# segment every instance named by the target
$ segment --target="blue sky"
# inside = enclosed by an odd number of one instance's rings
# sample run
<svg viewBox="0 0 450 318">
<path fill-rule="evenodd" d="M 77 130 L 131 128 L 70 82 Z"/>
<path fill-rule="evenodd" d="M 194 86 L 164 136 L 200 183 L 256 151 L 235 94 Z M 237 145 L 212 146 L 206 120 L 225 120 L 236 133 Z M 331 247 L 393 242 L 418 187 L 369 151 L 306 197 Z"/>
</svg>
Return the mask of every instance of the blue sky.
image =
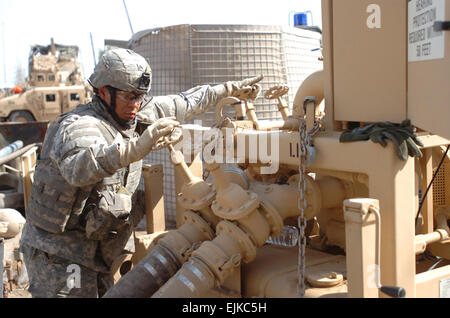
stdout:
<svg viewBox="0 0 450 318">
<path fill-rule="evenodd" d="M 61 0 L 0 0 L 0 87 L 12 86 L 16 78 L 17 67 L 21 67 L 27 74 L 28 57 L 30 46 L 35 44 L 48 45 L 52 36 L 58 44 L 76 45 L 80 46 L 80 56 L 86 78 L 92 72 L 94 65 L 90 37 L 91 32 L 96 50 L 103 48 L 104 39 L 128 40 L 131 36 L 131 31 L 125 12 L 123 0 L 79 0 L 75 1 Z M 321 17 L 320 0 L 281 0 L 275 1 L 257 0 L 126 0 L 129 15 L 135 32 L 151 28 L 182 24 L 240 24 L 285 25 L 292 24 L 292 17 L 294 12 L 310 10 L 313 12 L 314 24 L 321 26 Z"/>
</svg>

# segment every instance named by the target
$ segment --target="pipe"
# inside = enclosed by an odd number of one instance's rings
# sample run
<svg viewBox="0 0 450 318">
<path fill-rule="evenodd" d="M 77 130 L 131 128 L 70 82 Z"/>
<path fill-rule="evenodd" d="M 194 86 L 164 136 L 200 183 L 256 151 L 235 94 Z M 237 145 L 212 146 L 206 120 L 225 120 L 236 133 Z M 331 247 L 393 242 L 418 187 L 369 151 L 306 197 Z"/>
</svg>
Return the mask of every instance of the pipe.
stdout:
<svg viewBox="0 0 450 318">
<path fill-rule="evenodd" d="M 203 241 L 213 239 L 215 234 L 212 228 L 220 221 L 209 208 L 215 196 L 215 192 L 212 186 L 201 179 L 194 176 L 184 161 L 183 155 L 170 145 L 171 161 L 179 172 L 183 179 L 182 193 L 178 197 L 178 203 L 183 206 L 186 210 L 183 216 L 185 222 L 180 228 L 168 232 L 164 237 L 160 239 L 156 247 L 147 255 L 130 271 L 123 276 L 103 297 L 108 298 L 135 298 L 148 297 L 156 291 L 171 277 L 175 274 L 182 264 L 186 262 L 195 248 Z"/>
<path fill-rule="evenodd" d="M 201 297 L 204 291 L 212 289 L 214 286 L 215 280 L 214 275 L 203 262 L 198 259 L 194 258 L 183 265 L 183 271 L 178 271 L 173 278 L 173 288 L 167 284 L 160 288 L 151 298 L 196 298 Z"/>
<path fill-rule="evenodd" d="M 273 130 L 278 129 L 283 129 L 284 126 L 285 128 L 285 121 L 283 120 L 276 120 L 272 121 L 266 120 L 258 120 L 256 124 L 256 130 L 261 131 Z"/>
<path fill-rule="evenodd" d="M 170 278 L 176 273 L 180 265 L 170 252 L 162 246 L 158 245 L 146 256 L 130 271 L 123 276 L 112 288 L 107 291 L 103 298 L 142 298 L 152 294 Z"/>
<path fill-rule="evenodd" d="M 217 193 L 216 198 L 212 205 L 212 209 L 216 215 L 224 219 L 216 226 L 216 236 L 213 240 L 202 243 L 200 247 L 192 253 L 189 263 L 185 263 L 181 268 L 153 297 L 165 298 L 170 297 L 197 297 L 203 294 L 215 285 L 216 279 L 222 283 L 231 275 L 236 267 L 240 265 L 241 261 L 250 262 L 256 257 L 256 247 L 262 246 L 273 231 L 267 217 L 259 207 L 260 203 L 257 195 L 249 191 L 245 191 L 239 186 L 228 181 L 223 171 L 217 163 L 204 164 L 215 180 Z M 275 232 L 280 232 L 282 228 L 282 223 Z M 256 224 L 259 226 L 251 226 Z"/>
<path fill-rule="evenodd" d="M 135 266 L 120 279 L 103 297 L 106 298 L 140 298 L 147 297 L 155 292 L 171 277 L 175 274 L 182 264 L 188 260 L 193 250 L 201 241 L 213 239 L 214 233 L 207 223 L 194 213 L 190 212 L 185 214 L 186 221 L 179 229 L 170 231 L 163 237 L 159 241 L 155 248 L 148 254 Z"/>
<path fill-rule="evenodd" d="M 450 230 L 448 226 L 447 222 L 450 218 L 450 207 L 448 206 L 442 206 L 437 209 L 435 216 L 437 229 L 439 229 L 443 230 L 448 233 L 449 236 L 450 234 Z"/>
<path fill-rule="evenodd" d="M 343 201 L 347 198 L 345 187 L 339 179 L 331 177 L 325 177 L 315 181 L 310 176 L 307 180 L 307 198 L 308 206 L 305 212 L 307 219 L 311 219 L 319 213 L 321 209 L 326 209 L 341 206 Z M 299 194 L 296 179 L 292 179 L 288 184 L 278 185 L 280 184 L 265 184 L 257 182 L 251 182 L 250 190 L 258 194 L 262 200 L 271 204 L 280 215 L 283 220 L 292 217 L 299 216 L 298 204 Z M 328 195 L 323 195 L 325 193 Z"/>
<path fill-rule="evenodd" d="M 435 213 L 436 223 L 436 229 L 434 232 L 426 234 L 418 235 L 415 236 L 415 253 L 416 255 L 424 253 L 428 245 L 433 243 L 440 242 L 446 240 L 450 237 L 450 230 L 448 226 L 447 221 L 450 217 L 450 206 L 442 206 L 437 209 Z"/>
<path fill-rule="evenodd" d="M 303 107 L 305 98 L 311 96 L 316 98 L 316 114 L 319 106 L 324 98 L 324 74 L 323 70 L 311 74 L 304 80 L 302 84 L 299 88 L 294 99 L 293 106 L 293 110 L 292 117 L 304 117 L 304 111 Z"/>
<path fill-rule="evenodd" d="M 283 225 L 282 219 L 294 215 L 298 215 L 297 206 L 297 200 L 293 199 L 287 204 L 282 203 L 288 197 L 297 197 L 297 190 L 296 186 L 266 185 L 256 186 L 250 189 L 256 192 L 245 191 L 241 188 L 228 182 L 224 176 L 219 164 L 205 164 L 207 168 L 213 176 L 217 186 L 217 195 L 212 207 L 214 213 L 225 219 L 217 225 L 215 240 L 205 242 L 193 252 L 189 262 L 185 263 L 175 275 L 156 293 L 151 297 L 156 298 L 181 297 L 197 297 L 201 296 L 214 286 L 216 282 L 223 283 L 242 262 L 249 263 L 256 257 L 257 248 L 263 246 L 270 236 L 274 237 L 281 232 Z M 308 202 L 315 201 L 310 199 L 313 193 L 320 193 L 319 185 L 312 192 L 307 190 Z M 322 185 L 326 184 L 327 190 L 337 185 L 335 181 L 325 180 Z M 341 204 L 344 198 L 340 197 L 335 204 Z M 259 202 L 259 197 L 264 197 L 265 201 Z M 291 191 L 290 195 L 286 195 L 287 190 Z M 328 205 L 334 201 L 327 201 Z M 263 194 L 257 195 L 262 190 Z M 341 194 L 346 192 L 342 189 Z"/>
<path fill-rule="evenodd" d="M 3 157 L 12 153 L 23 147 L 23 141 L 19 140 L 16 141 L 0 149 L 0 157 Z"/>
<path fill-rule="evenodd" d="M 416 235 L 414 239 L 415 241 L 415 253 L 416 255 L 424 253 L 428 245 L 437 242 L 443 241 L 449 238 L 448 232 L 444 230 L 440 229 L 437 229 L 437 230 L 431 233 L 419 235 Z"/>
<path fill-rule="evenodd" d="M 223 108 L 227 105 L 233 105 L 235 108 L 237 116 L 244 114 L 241 112 L 245 112 L 249 120 L 253 122 L 254 128 L 259 131 L 264 131 L 268 130 L 279 129 L 284 126 L 284 120 L 280 121 L 269 121 L 267 120 L 259 121 L 256 114 L 254 105 L 248 101 L 244 101 L 245 106 L 246 107 L 242 106 L 241 100 L 235 97 L 226 97 L 219 101 L 216 107 L 216 124 L 220 124 L 224 117 L 223 112 Z"/>
<path fill-rule="evenodd" d="M 306 98 L 311 97 L 315 97 L 315 104 L 314 113 L 316 117 L 319 112 L 320 105 L 324 98 L 324 74 L 323 70 L 311 74 L 304 80 L 302 84 L 297 91 L 295 98 L 294 98 L 292 115 L 285 120 L 283 126 L 279 129 L 284 130 L 298 131 L 300 123 L 306 114 L 305 113 L 305 107 L 304 103 Z M 310 118 L 313 122 L 316 118 Z"/>
<path fill-rule="evenodd" d="M 210 207 L 211 204 L 216 195 L 216 192 L 213 186 L 202 179 L 195 176 L 189 168 L 184 160 L 184 156 L 180 151 L 176 151 L 172 145 L 169 145 L 170 155 L 170 160 L 173 165 L 177 175 L 181 176 L 183 180 L 183 184 L 181 188 L 181 191 L 177 198 L 177 202 L 186 210 L 190 210 L 197 211 L 205 221 L 206 221 L 214 228 L 220 220 L 217 216 L 215 216 Z"/>
<path fill-rule="evenodd" d="M 27 146 L 18 150 L 13 153 L 1 158 L 0 159 L 0 165 L 4 164 L 22 155 L 34 147 L 38 147 L 42 146 L 42 143 L 35 143 Z"/>
<path fill-rule="evenodd" d="M 314 169 L 314 171 L 313 172 L 317 174 L 329 176 L 348 181 L 355 183 L 360 183 L 366 186 L 368 186 L 369 180 L 367 174 L 350 172 L 324 169 Z"/>
<path fill-rule="evenodd" d="M 241 102 L 238 98 L 230 96 L 231 97 L 226 97 L 220 100 L 216 106 L 216 124 L 220 124 L 223 119 L 224 115 L 223 114 L 223 108 L 227 105 L 233 105 L 237 104 L 241 105 L 240 108 L 240 113 L 242 110 L 241 116 L 245 111 L 243 106 L 242 108 Z M 237 108 L 235 108 L 237 113 L 238 113 Z"/>
<path fill-rule="evenodd" d="M 226 280 L 241 263 L 241 261 L 250 262 L 256 254 L 256 247 L 239 227 L 228 221 L 222 221 L 218 226 L 216 239 L 203 243 L 192 255 L 190 261 L 184 264 L 174 277 L 173 277 L 151 298 L 177 298 L 181 297 L 190 298 L 202 296 L 216 284 L 216 280 L 221 284 Z M 267 238 L 269 237 L 269 233 L 267 233 Z"/>
</svg>

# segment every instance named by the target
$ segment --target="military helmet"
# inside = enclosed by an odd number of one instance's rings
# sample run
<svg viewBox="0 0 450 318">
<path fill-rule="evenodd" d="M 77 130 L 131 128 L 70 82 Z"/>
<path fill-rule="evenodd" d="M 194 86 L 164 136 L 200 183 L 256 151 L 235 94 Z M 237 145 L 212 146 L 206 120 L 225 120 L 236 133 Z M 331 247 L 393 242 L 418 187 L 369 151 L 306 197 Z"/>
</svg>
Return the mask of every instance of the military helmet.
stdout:
<svg viewBox="0 0 450 318">
<path fill-rule="evenodd" d="M 151 83 L 151 68 L 147 61 L 140 55 L 129 49 L 124 49 L 118 48 L 107 51 L 96 66 L 93 73 L 87 81 L 96 89 L 101 87 L 110 86 L 122 91 L 132 92 L 139 94 L 147 93 L 150 89 Z"/>
</svg>

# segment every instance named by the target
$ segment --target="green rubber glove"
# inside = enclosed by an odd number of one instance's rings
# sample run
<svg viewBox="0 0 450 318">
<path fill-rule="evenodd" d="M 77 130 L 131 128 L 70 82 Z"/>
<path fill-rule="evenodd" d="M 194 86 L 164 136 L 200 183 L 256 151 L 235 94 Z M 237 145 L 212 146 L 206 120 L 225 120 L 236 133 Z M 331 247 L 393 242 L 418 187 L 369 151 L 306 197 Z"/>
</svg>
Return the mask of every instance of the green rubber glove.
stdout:
<svg viewBox="0 0 450 318">
<path fill-rule="evenodd" d="M 376 143 L 378 143 L 385 147 L 387 146 L 387 140 L 391 140 L 394 144 L 397 150 L 397 154 L 400 159 L 406 161 L 408 156 L 421 158 L 423 155 L 417 145 L 423 146 L 422 142 L 417 139 L 416 131 L 415 127 L 411 126 L 410 120 L 405 120 L 400 125 L 387 122 L 381 122 L 368 125 L 364 127 L 346 131 L 341 134 L 340 138 L 340 142 L 348 142 L 366 140 L 370 140 Z"/>
</svg>

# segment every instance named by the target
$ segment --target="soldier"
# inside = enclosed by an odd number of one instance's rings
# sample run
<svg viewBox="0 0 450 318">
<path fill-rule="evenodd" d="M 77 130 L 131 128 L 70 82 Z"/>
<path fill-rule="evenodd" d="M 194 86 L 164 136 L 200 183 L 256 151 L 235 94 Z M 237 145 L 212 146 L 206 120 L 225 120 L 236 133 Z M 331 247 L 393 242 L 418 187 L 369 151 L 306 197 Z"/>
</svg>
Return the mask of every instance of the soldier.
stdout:
<svg viewBox="0 0 450 318">
<path fill-rule="evenodd" d="M 143 57 L 130 50 L 114 49 L 105 53 L 88 81 L 93 87 L 95 95 L 90 103 L 78 106 L 75 110 L 61 115 L 48 129 L 37 165 L 30 199 L 26 212 L 27 221 L 22 233 L 21 246 L 30 282 L 29 291 L 33 297 L 101 297 L 113 283 L 111 267 L 115 259 L 126 251 L 133 252 L 134 248 L 131 234 L 144 215 L 143 192 L 137 190 L 141 175 L 142 159 L 152 150 L 159 149 L 177 141 L 181 136 L 181 129 L 176 126 L 215 105 L 221 98 L 237 94 L 242 87 L 260 82 L 261 77 L 213 86 L 205 85 L 196 87 L 177 95 L 152 97 L 148 94 L 151 84 L 151 68 Z"/>
</svg>

